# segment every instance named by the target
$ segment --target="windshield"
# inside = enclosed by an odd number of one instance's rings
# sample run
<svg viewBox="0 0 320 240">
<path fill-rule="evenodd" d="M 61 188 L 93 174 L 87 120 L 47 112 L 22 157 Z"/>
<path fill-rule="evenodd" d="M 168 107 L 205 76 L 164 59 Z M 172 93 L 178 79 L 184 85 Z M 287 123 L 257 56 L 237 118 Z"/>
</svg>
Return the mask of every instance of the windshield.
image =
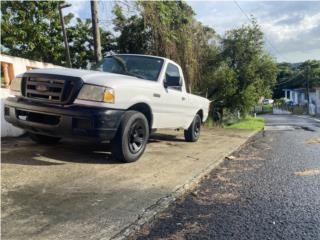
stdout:
<svg viewBox="0 0 320 240">
<path fill-rule="evenodd" d="M 114 73 L 128 75 L 148 80 L 156 81 L 157 80 L 163 64 L 163 60 L 159 58 L 143 56 L 125 55 L 114 55 L 105 58 L 99 63 L 91 68 L 93 70 Z"/>
</svg>

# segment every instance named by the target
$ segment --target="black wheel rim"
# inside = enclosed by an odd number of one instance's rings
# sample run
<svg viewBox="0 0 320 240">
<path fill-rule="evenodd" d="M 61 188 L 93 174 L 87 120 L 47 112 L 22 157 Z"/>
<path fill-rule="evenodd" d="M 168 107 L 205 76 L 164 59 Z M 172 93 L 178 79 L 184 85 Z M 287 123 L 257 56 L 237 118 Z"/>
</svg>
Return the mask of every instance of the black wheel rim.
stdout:
<svg viewBox="0 0 320 240">
<path fill-rule="evenodd" d="M 201 123 L 198 117 L 195 122 L 194 129 L 194 134 L 197 138 L 198 137 L 200 133 Z"/>
<path fill-rule="evenodd" d="M 130 152 L 134 154 L 138 153 L 143 147 L 145 143 L 146 134 L 146 130 L 144 125 L 142 121 L 138 120 L 131 125 L 130 130 L 128 136 L 128 143 Z"/>
</svg>

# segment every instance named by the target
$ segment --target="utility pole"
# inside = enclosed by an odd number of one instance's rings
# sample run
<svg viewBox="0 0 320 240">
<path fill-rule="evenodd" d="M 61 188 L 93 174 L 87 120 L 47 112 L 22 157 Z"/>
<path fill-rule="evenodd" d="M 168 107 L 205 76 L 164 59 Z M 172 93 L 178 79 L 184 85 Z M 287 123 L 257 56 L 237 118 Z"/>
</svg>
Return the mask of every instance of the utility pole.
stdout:
<svg viewBox="0 0 320 240">
<path fill-rule="evenodd" d="M 305 65 L 304 71 L 304 75 L 306 83 L 307 103 L 307 112 L 309 115 L 310 108 L 309 110 L 310 105 L 309 92 L 310 91 L 309 86 L 310 69 L 310 67 L 308 64 L 306 67 Z"/>
<path fill-rule="evenodd" d="M 69 47 L 68 42 L 67 35 L 65 27 L 64 19 L 62 11 L 63 8 L 69 7 L 72 5 L 70 4 L 61 4 L 63 5 L 59 5 L 59 10 L 60 18 L 63 34 L 64 42 L 66 51 L 65 54 L 66 54 L 67 66 L 71 68 L 72 67 L 71 63 Z"/>
<path fill-rule="evenodd" d="M 102 59 L 101 46 L 101 42 L 99 25 L 98 14 L 98 5 L 97 0 L 91 0 L 91 6 L 92 24 L 93 31 L 94 45 L 94 54 L 96 62 L 98 62 Z"/>
</svg>

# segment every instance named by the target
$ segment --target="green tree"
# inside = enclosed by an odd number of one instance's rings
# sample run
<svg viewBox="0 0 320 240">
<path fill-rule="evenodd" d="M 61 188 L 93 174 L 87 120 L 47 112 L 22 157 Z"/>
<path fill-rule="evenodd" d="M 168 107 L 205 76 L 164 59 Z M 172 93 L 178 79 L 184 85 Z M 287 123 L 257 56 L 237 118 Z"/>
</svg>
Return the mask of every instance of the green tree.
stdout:
<svg viewBox="0 0 320 240">
<path fill-rule="evenodd" d="M 91 21 L 87 19 L 88 20 L 82 21 L 79 17 L 76 20 L 76 25 L 67 28 L 67 33 L 69 44 L 72 67 L 77 68 L 86 68 L 87 64 L 94 61 L 93 44 L 93 38 L 91 32 Z"/>
<path fill-rule="evenodd" d="M 67 28 L 67 32 L 69 44 L 72 66 L 75 68 L 86 68 L 89 63 L 95 61 L 94 59 L 93 40 L 91 19 L 82 20 L 79 18 L 76 19 L 76 24 Z M 103 54 L 115 48 L 114 37 L 111 33 L 106 31 L 100 28 L 102 52 Z"/>
<path fill-rule="evenodd" d="M 215 101 L 213 103 L 220 103 L 220 107 L 228 107 L 233 104 L 232 100 L 232 96 L 236 94 L 237 88 L 237 76 L 235 71 L 228 66 L 225 62 L 222 62 L 217 66 L 208 67 L 204 72 L 203 80 L 202 85 L 203 90 L 206 92 L 208 98 Z"/>
<path fill-rule="evenodd" d="M 59 17 L 58 6 L 60 2 L 56 1 L 3 1 L 1 4 L 1 27 L 2 45 L 7 48 L 9 54 L 26 58 L 59 64 L 64 63 L 64 54 L 63 39 L 61 33 L 61 29 Z M 72 17 L 72 13 L 65 17 L 67 23 Z"/>
<path fill-rule="evenodd" d="M 63 40 L 58 7 L 63 1 L 4 1 L 1 5 L 1 17 L 2 15 L 1 28 L 2 44 L 8 54 L 15 56 L 62 65 L 66 65 L 65 56 L 65 49 Z M 86 20 L 76 19 L 76 24 L 71 24 L 74 15 L 70 13 L 64 17 L 70 50 L 71 61 L 74 68 L 85 68 L 89 62 L 93 61 L 93 42 L 91 20 Z M 114 37 L 111 33 L 100 29 L 101 35 L 102 53 L 115 49 Z"/>
<path fill-rule="evenodd" d="M 138 53 L 151 54 L 170 58 L 180 64 L 183 69 L 188 89 L 192 91 L 200 92 L 200 84 L 202 80 L 202 69 L 206 64 L 206 60 L 209 49 L 215 45 L 218 37 L 213 29 L 202 25 L 201 23 L 194 20 L 194 13 L 191 7 L 187 3 L 179 1 L 162 1 L 156 2 L 138 1 L 136 6 L 135 13 L 128 18 L 126 18 L 120 5 L 116 5 L 113 10 L 116 17 L 113 21 L 115 26 L 114 30 L 120 34 L 117 40 L 117 48 L 119 52 L 130 53 Z"/>
<path fill-rule="evenodd" d="M 114 30 L 121 33 L 116 39 L 117 45 L 117 51 L 123 53 L 127 53 L 146 54 L 150 51 L 150 35 L 149 31 L 145 27 L 144 20 L 141 15 L 134 15 L 128 18 L 125 17 L 121 8 L 120 5 L 116 4 L 113 10 L 115 17 L 113 21 L 114 25 Z"/>
<path fill-rule="evenodd" d="M 277 83 L 274 88 L 273 91 L 273 98 L 278 99 L 284 96 L 284 92 L 281 90 L 284 88 L 288 88 L 287 82 L 292 80 L 292 79 L 296 73 L 292 65 L 292 64 L 284 62 L 285 63 L 281 63 L 277 64 Z"/>
<path fill-rule="evenodd" d="M 258 24 L 253 20 L 251 25 L 241 27 L 241 28 L 228 31 L 222 42 L 223 46 L 222 52 L 222 56 L 228 65 L 236 74 L 237 81 L 236 92 L 232 97 L 231 95 L 229 102 L 233 102 L 229 107 L 233 109 L 238 109 L 244 115 L 256 104 L 260 96 L 271 96 L 271 90 L 275 83 L 277 70 L 275 60 L 265 53 L 263 47 L 263 35 Z"/>
<path fill-rule="evenodd" d="M 146 28 L 150 30 L 151 38 L 150 46 L 151 46 L 150 53 L 156 55 L 167 57 L 179 63 L 184 71 L 186 83 L 189 89 L 192 89 L 195 81 L 197 81 L 197 72 L 198 70 L 196 60 L 193 53 L 193 19 L 194 13 L 191 7 L 187 3 L 180 1 L 141 1 L 139 3 L 142 8 L 142 15 L 145 21 Z"/>
<path fill-rule="evenodd" d="M 320 61 L 318 60 L 308 60 L 304 62 L 297 68 L 302 72 L 303 71 L 304 73 L 305 68 L 309 67 L 309 82 L 310 88 L 317 86 L 320 86 Z M 305 77 L 306 77 L 305 74 L 303 74 L 304 82 L 306 82 Z"/>
</svg>

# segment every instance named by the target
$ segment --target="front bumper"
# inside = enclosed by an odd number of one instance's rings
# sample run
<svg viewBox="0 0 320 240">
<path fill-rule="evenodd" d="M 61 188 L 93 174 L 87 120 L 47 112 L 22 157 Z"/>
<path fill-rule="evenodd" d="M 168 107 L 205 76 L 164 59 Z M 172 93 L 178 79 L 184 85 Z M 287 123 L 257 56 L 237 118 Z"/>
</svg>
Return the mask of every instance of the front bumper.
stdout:
<svg viewBox="0 0 320 240">
<path fill-rule="evenodd" d="M 90 107 L 78 106 L 75 105 L 66 107 L 31 102 L 26 100 L 13 97 L 6 99 L 4 112 L 6 121 L 29 132 L 51 136 L 72 138 L 76 137 L 101 141 L 113 139 L 120 123 L 122 116 L 125 110 L 110 109 Z"/>
</svg>

